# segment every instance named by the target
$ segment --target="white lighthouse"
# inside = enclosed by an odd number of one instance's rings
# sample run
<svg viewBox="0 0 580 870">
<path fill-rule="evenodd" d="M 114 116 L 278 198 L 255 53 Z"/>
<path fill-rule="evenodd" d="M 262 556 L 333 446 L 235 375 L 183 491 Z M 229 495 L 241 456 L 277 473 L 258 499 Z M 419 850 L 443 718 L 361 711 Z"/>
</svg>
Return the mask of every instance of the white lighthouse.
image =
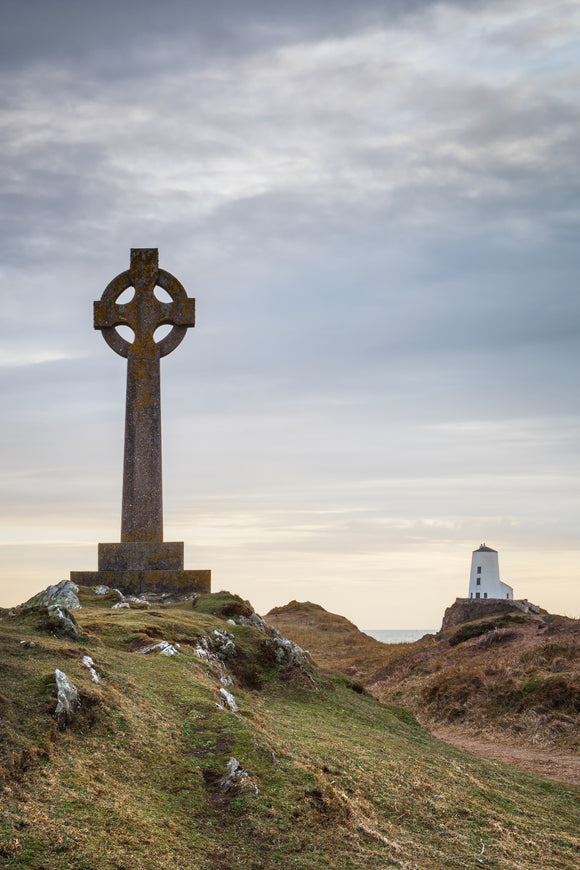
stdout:
<svg viewBox="0 0 580 870">
<path fill-rule="evenodd" d="M 477 550 L 473 551 L 469 587 L 469 599 L 505 599 L 513 600 L 513 588 L 502 582 L 499 577 L 498 553 L 483 543 Z"/>
</svg>

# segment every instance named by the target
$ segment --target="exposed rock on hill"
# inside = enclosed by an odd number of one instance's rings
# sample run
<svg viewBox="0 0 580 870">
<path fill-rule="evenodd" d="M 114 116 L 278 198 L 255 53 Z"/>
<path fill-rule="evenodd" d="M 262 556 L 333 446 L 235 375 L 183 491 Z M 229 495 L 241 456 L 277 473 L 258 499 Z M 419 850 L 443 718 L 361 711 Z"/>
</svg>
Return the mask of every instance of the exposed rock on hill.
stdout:
<svg viewBox="0 0 580 870">
<path fill-rule="evenodd" d="M 546 611 L 526 600 L 478 599 L 457 598 L 453 605 L 445 610 L 441 629 L 442 631 L 454 626 L 492 616 L 510 613 L 522 613 L 540 616 L 541 614 L 548 615 Z"/>
</svg>

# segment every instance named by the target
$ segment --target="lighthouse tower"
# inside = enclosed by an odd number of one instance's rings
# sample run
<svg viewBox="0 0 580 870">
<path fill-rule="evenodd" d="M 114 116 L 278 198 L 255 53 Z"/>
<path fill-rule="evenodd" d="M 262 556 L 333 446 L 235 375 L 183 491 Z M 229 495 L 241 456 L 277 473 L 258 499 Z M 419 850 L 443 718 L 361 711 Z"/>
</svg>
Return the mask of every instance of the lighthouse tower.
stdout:
<svg viewBox="0 0 580 870">
<path fill-rule="evenodd" d="M 506 599 L 513 600 L 513 588 L 502 582 L 499 577 L 498 553 L 483 543 L 477 550 L 473 551 L 469 587 L 469 599 Z"/>
</svg>

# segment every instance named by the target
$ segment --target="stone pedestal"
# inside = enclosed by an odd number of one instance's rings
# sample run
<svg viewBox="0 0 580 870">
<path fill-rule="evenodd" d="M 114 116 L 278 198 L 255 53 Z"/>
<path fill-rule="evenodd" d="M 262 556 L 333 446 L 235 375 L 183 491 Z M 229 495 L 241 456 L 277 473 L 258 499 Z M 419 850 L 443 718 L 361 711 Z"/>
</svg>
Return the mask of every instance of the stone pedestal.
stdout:
<svg viewBox="0 0 580 870">
<path fill-rule="evenodd" d="M 86 571 L 73 571 L 70 576 L 72 581 L 84 586 L 101 585 L 117 588 L 125 594 L 139 595 L 145 592 L 161 593 L 165 592 L 183 594 L 196 592 L 203 593 L 211 591 L 211 570 L 184 570 L 184 542 L 122 542 L 120 543 L 102 543 L 98 545 L 98 570 L 94 572 Z"/>
</svg>

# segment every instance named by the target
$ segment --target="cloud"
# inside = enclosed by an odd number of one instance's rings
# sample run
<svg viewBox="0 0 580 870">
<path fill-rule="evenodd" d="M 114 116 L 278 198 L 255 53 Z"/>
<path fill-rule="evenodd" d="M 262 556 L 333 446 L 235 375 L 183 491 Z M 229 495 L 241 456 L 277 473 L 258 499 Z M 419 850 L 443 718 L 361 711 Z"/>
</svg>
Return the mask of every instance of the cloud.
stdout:
<svg viewBox="0 0 580 870">
<path fill-rule="evenodd" d="M 361 553 L 379 591 L 390 552 L 406 552 L 404 573 L 422 575 L 429 552 L 444 552 L 454 566 L 455 548 L 473 549 L 486 528 L 514 546 L 544 537 L 546 551 L 571 547 L 570 489 L 578 469 L 574 445 L 578 326 L 578 12 L 569 0 L 462 3 L 182 3 L 102 3 L 86 6 L 55 0 L 50 4 L 9 2 L 3 68 L 3 182 L 0 371 L 5 423 L 0 438 L 5 499 L 2 508 L 10 540 L 21 540 L 16 526 L 29 516 L 33 540 L 84 541 L 118 532 L 125 367 L 92 329 L 92 304 L 113 276 L 127 268 L 129 247 L 159 246 L 161 261 L 197 299 L 197 328 L 163 364 L 166 511 L 183 536 L 230 576 L 235 562 L 220 562 L 219 544 L 243 557 L 246 575 L 288 577 L 312 558 L 313 582 L 345 584 Z"/>
</svg>

